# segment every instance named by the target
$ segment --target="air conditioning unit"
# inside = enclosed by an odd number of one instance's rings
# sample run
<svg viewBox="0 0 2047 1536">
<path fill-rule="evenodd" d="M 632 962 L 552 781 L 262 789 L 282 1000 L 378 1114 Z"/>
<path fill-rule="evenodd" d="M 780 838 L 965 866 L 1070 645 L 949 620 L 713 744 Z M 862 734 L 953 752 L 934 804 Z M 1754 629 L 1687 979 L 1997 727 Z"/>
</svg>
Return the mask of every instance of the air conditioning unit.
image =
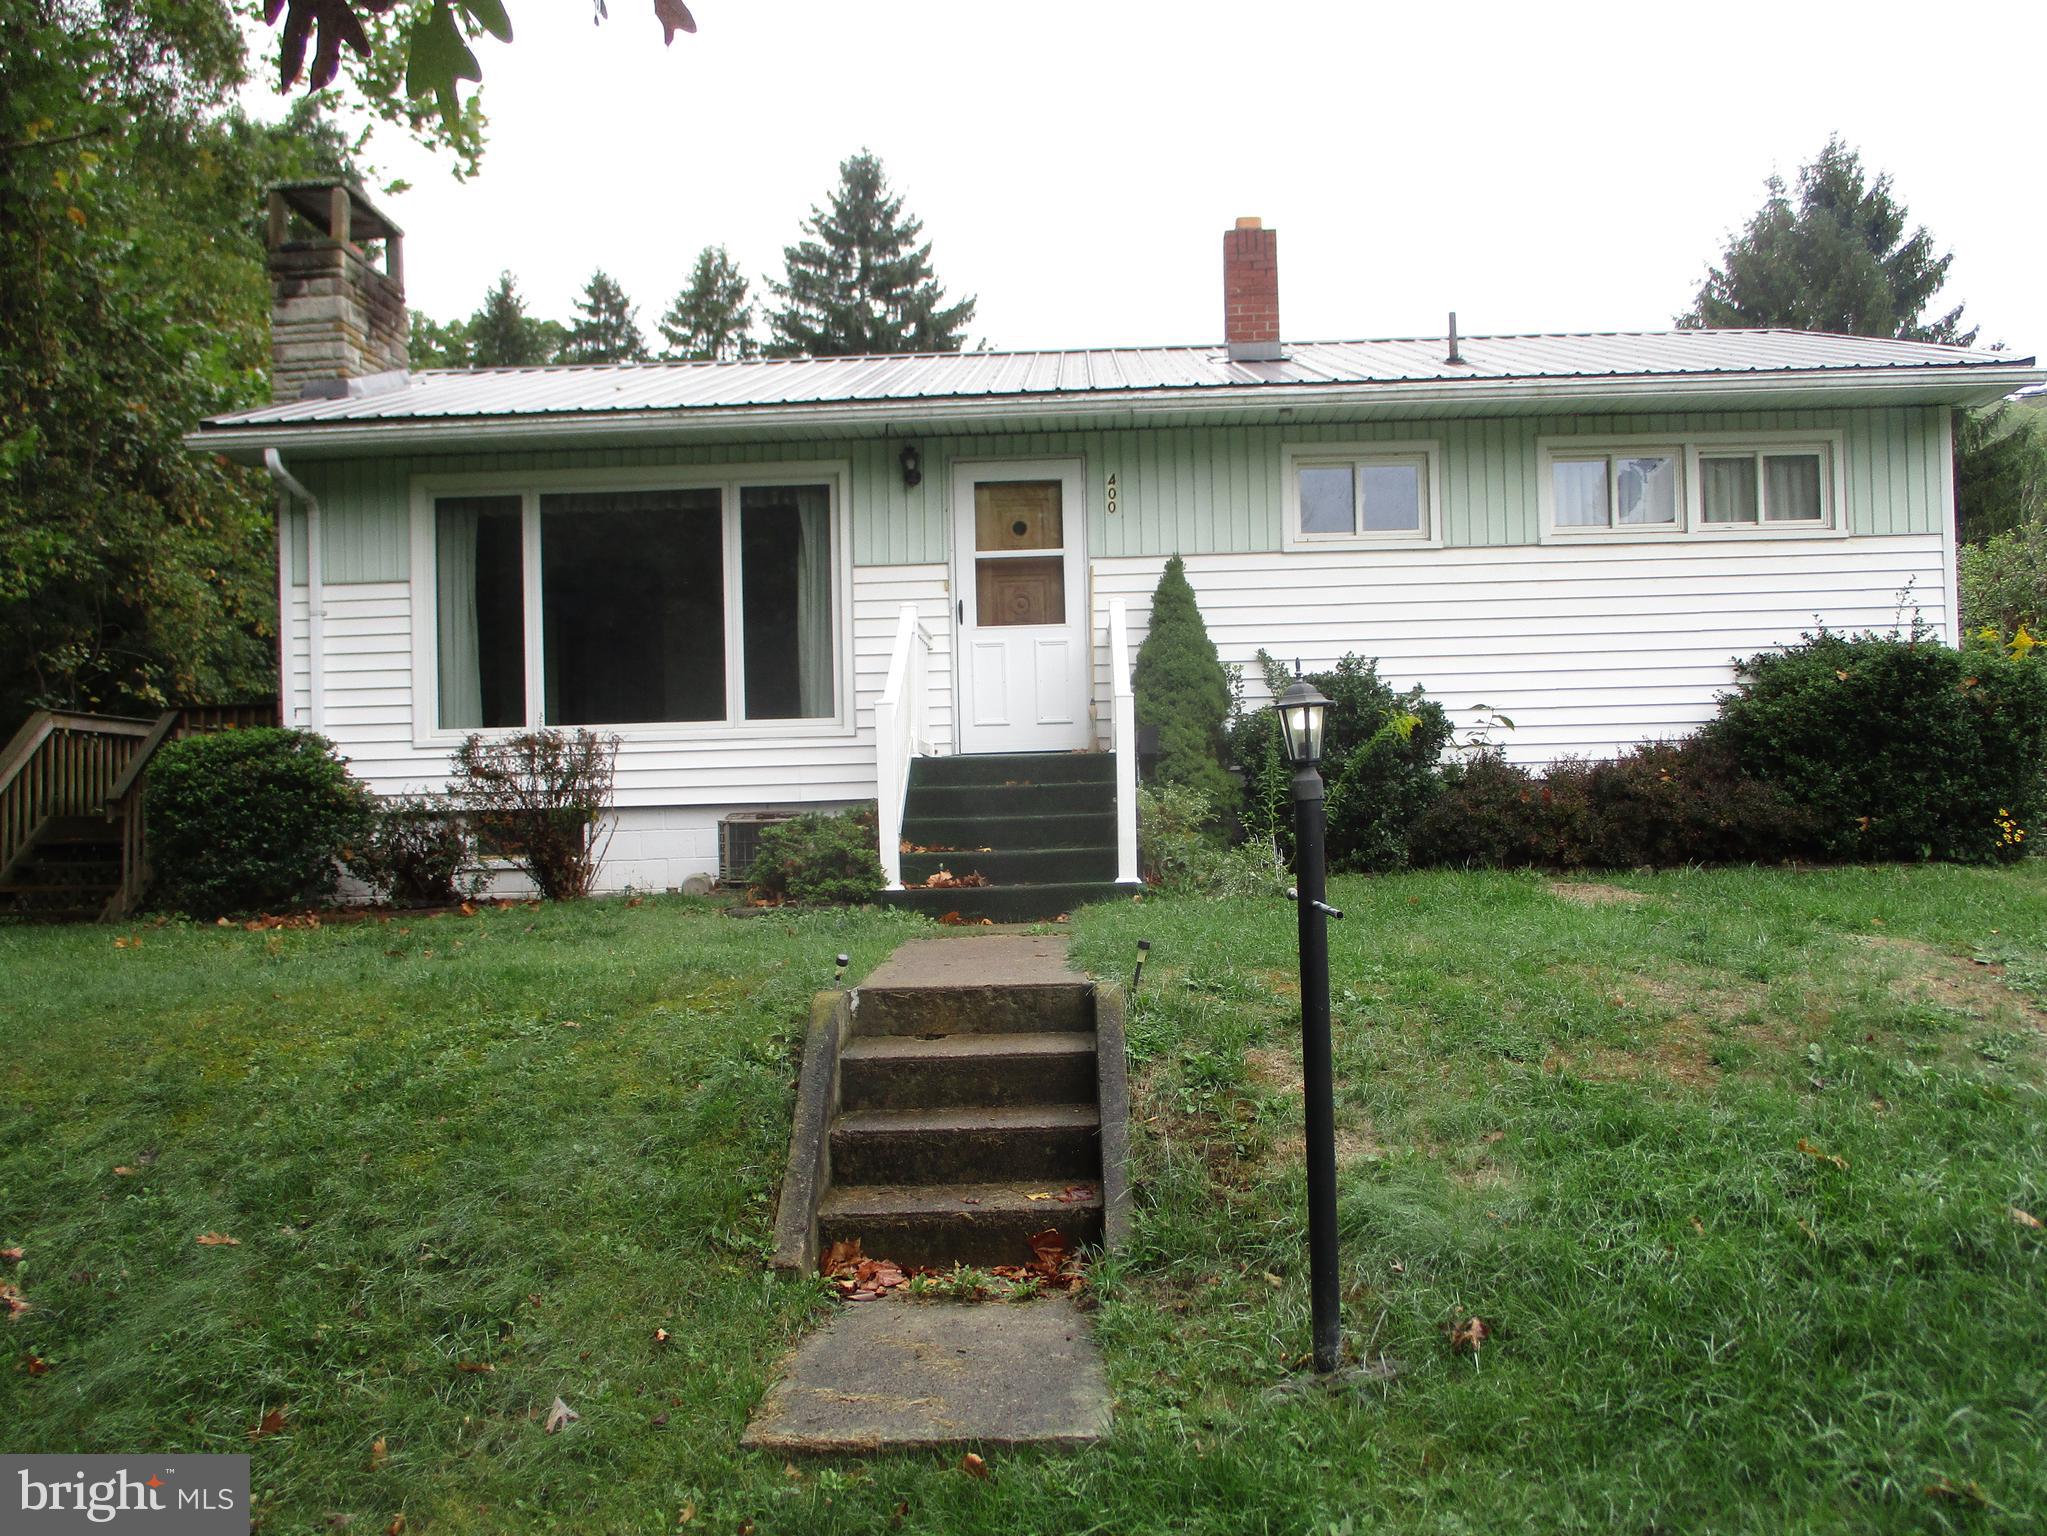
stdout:
<svg viewBox="0 0 2047 1536">
<path fill-rule="evenodd" d="M 719 882 L 727 886 L 743 886 L 759 850 L 760 835 L 763 828 L 793 819 L 799 813 L 782 811 L 747 811 L 734 813 L 721 819 L 719 825 L 720 843 Z"/>
</svg>

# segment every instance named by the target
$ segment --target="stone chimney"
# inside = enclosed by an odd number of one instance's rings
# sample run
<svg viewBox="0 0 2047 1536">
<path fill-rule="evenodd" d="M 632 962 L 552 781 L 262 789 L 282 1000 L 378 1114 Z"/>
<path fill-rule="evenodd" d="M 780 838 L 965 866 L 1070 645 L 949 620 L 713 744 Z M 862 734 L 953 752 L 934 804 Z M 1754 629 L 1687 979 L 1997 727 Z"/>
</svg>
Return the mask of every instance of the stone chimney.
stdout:
<svg viewBox="0 0 2047 1536">
<path fill-rule="evenodd" d="M 1225 334 L 1230 361 L 1269 361 L 1281 359 L 1276 231 L 1265 229 L 1257 217 L 1238 218 L 1234 228 L 1224 234 Z"/>
<path fill-rule="evenodd" d="M 282 183 L 268 192 L 267 259 L 273 302 L 272 320 L 273 400 L 279 404 L 303 397 L 335 397 L 364 392 L 357 382 L 405 372 L 408 362 L 408 318 L 403 292 L 402 232 L 353 185 L 338 181 Z M 374 241 L 383 245 L 384 269 L 380 272 L 363 250 Z"/>
</svg>

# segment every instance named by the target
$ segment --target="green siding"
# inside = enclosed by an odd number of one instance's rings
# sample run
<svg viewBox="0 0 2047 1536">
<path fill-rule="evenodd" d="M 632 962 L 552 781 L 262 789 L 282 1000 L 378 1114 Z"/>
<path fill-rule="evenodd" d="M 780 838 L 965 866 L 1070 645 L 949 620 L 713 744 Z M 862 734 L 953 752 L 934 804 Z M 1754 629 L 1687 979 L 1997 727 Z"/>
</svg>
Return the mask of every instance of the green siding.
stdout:
<svg viewBox="0 0 2047 1536">
<path fill-rule="evenodd" d="M 899 440 L 872 440 L 804 445 L 783 443 L 429 456 L 298 463 L 292 467 L 322 501 L 326 580 L 336 583 L 398 581 L 409 576 L 409 480 L 418 474 L 825 461 L 850 462 L 854 561 L 860 565 L 939 563 L 948 555 L 947 497 L 954 459 L 1082 456 L 1087 465 L 1089 553 L 1104 557 L 1278 550 L 1281 544 L 1281 449 L 1291 443 L 1437 439 L 1443 450 L 1445 543 L 1454 546 L 1503 546 L 1538 541 L 1537 439 L 1545 436 L 1836 429 L 1845 433 L 1849 527 L 1861 534 L 1938 533 L 1945 513 L 1938 407 L 1556 418 L 1526 417 L 1297 426 L 1149 429 L 919 438 L 924 480 L 906 490 L 898 468 Z M 1102 492 L 1109 474 L 1119 476 L 1120 513 L 1108 517 Z"/>
</svg>

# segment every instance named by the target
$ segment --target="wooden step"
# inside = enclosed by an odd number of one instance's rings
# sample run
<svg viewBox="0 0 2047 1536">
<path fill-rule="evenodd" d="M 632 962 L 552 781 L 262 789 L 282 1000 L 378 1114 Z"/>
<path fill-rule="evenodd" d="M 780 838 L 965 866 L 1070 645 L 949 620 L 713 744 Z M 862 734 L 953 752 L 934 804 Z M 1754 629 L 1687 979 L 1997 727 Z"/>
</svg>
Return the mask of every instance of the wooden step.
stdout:
<svg viewBox="0 0 2047 1536">
<path fill-rule="evenodd" d="M 959 754 L 913 758 L 910 771 L 912 787 L 929 786 L 972 785 L 1114 783 L 1115 757 L 1103 752 L 1055 752 L 1049 753 Z"/>
<path fill-rule="evenodd" d="M 1072 1249 L 1100 1245 L 1103 1229 L 1103 1200 L 1098 1179 L 1065 1181 L 986 1182 L 942 1185 L 839 1185 L 825 1195 L 818 1208 L 818 1242 L 823 1249 L 838 1241 L 859 1240 L 865 1256 L 887 1259 L 904 1266 L 1027 1264 L 1034 1258 L 1027 1239 L 1043 1230 L 1058 1230 Z"/>
<path fill-rule="evenodd" d="M 840 1056 L 840 1103 L 843 1111 L 1085 1102 L 1096 1095 L 1095 1032 L 1064 1030 L 1047 1032 L 963 1033 L 932 1039 L 907 1036 L 857 1036 L 847 1042 Z"/>
<path fill-rule="evenodd" d="M 1067 1182 L 1099 1178 L 1099 1114 L 1094 1103 L 863 1111 L 841 1115 L 830 1133 L 831 1176 L 834 1184 L 935 1184 L 1021 1179 Z"/>
</svg>

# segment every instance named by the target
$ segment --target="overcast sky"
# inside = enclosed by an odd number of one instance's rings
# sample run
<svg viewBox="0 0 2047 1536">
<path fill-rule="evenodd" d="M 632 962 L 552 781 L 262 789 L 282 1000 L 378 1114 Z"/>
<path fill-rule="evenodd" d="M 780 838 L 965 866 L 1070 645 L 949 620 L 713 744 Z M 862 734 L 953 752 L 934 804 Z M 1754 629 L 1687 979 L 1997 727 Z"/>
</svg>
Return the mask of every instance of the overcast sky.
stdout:
<svg viewBox="0 0 2047 1536">
<path fill-rule="evenodd" d="M 1283 332 L 1294 340 L 1440 333 L 1453 307 L 1465 332 L 1661 328 L 1690 300 L 1709 262 L 1756 208 L 1773 170 L 1789 180 L 1835 130 L 1883 171 L 1955 260 L 1945 298 L 2019 354 L 2047 353 L 2047 220 L 2038 67 L 2047 39 L 2047 5 L 1557 5 L 1197 4 L 1099 0 L 1087 5 L 690 0 L 701 30 L 664 50 L 649 0 L 611 0 L 611 20 L 593 27 L 589 0 L 509 0 L 515 43 L 479 42 L 491 128 L 481 175 L 466 184 L 401 143 L 379 145 L 380 168 L 414 183 L 385 204 L 406 231 L 409 300 L 438 319 L 468 315 L 502 267 L 514 270 L 534 312 L 563 319 L 594 266 L 623 282 L 648 334 L 702 245 L 725 243 L 759 290 L 849 152 L 872 148 L 925 226 L 948 291 L 979 296 L 972 337 L 1001 348 L 1216 341 L 1221 328 L 1220 233 L 1242 214 L 1279 230 Z"/>
</svg>

